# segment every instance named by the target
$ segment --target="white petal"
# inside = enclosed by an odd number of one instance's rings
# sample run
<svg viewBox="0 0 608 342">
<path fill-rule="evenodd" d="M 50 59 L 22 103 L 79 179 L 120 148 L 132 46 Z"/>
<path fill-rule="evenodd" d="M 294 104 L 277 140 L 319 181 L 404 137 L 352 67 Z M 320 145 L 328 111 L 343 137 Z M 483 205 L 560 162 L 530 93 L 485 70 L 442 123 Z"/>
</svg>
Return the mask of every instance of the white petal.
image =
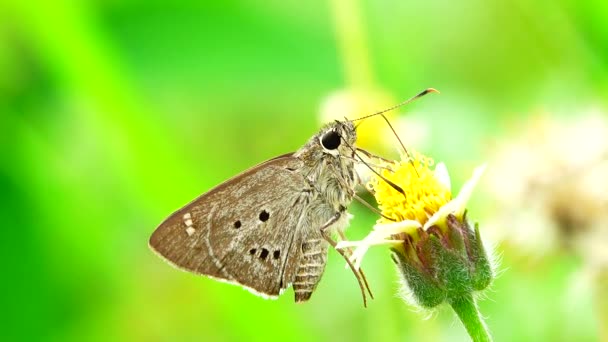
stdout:
<svg viewBox="0 0 608 342">
<path fill-rule="evenodd" d="M 349 247 L 366 248 L 372 245 L 382 244 L 385 241 L 391 236 L 391 232 L 379 232 L 374 230 L 367 235 L 363 240 L 359 241 L 340 241 L 336 246 L 337 249 L 340 249 Z"/>
<path fill-rule="evenodd" d="M 371 246 L 381 245 L 386 244 L 390 244 L 392 245 L 401 243 L 404 241 L 398 240 L 378 239 L 374 239 L 365 244 L 363 244 L 356 248 L 350 258 L 349 258 L 355 268 L 355 269 L 359 269 L 362 261 L 365 254 Z"/>
<path fill-rule="evenodd" d="M 452 200 L 443 206 L 434 214 L 429 219 L 425 224 L 423 228 L 425 230 L 434 225 L 441 219 L 445 218 L 448 214 L 453 214 L 457 216 L 462 216 L 466 208 L 467 203 L 471 195 L 481 176 L 484 172 L 487 166 L 484 164 L 475 169 L 472 176 L 463 186 L 457 197 Z"/>
<path fill-rule="evenodd" d="M 350 260 L 356 270 L 359 270 L 360 268 L 363 257 L 369 248 L 368 246 L 364 247 L 361 247 L 354 251 L 351 257 L 350 256 Z M 345 268 L 349 266 L 345 265 Z"/>
<path fill-rule="evenodd" d="M 451 182 L 448 170 L 445 164 L 446 163 L 441 162 L 436 165 L 434 172 L 434 174 L 437 180 L 449 190 L 451 191 Z"/>
<path fill-rule="evenodd" d="M 342 249 L 352 247 L 366 247 L 385 244 L 391 244 L 403 242 L 402 240 L 379 239 L 371 239 L 368 241 L 363 240 L 359 241 L 341 241 L 336 245 L 336 249 Z"/>
<path fill-rule="evenodd" d="M 422 226 L 418 221 L 412 220 L 404 220 L 404 221 L 388 223 L 376 224 L 373 229 L 376 231 L 383 232 L 387 234 L 410 233 L 414 231 Z"/>
<path fill-rule="evenodd" d="M 457 208 L 457 203 L 455 198 L 444 205 L 436 212 L 430 217 L 423 227 L 423 230 L 427 230 L 430 227 L 434 225 L 441 219 L 446 217 L 451 213 L 455 212 Z"/>
<path fill-rule="evenodd" d="M 350 247 L 356 247 L 356 248 L 350 258 L 350 259 L 354 264 L 355 268 L 359 269 L 363 257 L 369 248 L 370 246 L 386 244 L 395 244 L 403 242 L 398 240 L 389 239 L 393 233 L 390 231 L 376 230 L 372 230 L 363 240 L 359 241 L 339 241 L 336 247 L 340 249 Z"/>
<path fill-rule="evenodd" d="M 458 202 L 456 210 L 454 213 L 457 216 L 462 216 L 466 210 L 466 206 L 471 196 L 474 189 L 477 185 L 487 166 L 488 165 L 484 164 L 475 169 L 471 178 L 464 184 L 459 193 L 455 201 Z"/>
</svg>

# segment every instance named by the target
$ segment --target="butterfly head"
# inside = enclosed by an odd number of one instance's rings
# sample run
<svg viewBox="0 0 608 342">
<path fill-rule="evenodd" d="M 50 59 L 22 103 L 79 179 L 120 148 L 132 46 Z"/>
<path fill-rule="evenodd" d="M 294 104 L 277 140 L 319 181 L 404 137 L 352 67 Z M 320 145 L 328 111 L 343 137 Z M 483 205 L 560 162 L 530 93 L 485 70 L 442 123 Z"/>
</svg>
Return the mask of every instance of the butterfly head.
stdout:
<svg viewBox="0 0 608 342">
<path fill-rule="evenodd" d="M 357 136 L 354 124 L 350 121 L 336 121 L 326 126 L 321 132 L 318 137 L 320 145 L 324 152 L 335 156 L 340 155 L 352 154 L 351 152 L 356 141 Z"/>
</svg>

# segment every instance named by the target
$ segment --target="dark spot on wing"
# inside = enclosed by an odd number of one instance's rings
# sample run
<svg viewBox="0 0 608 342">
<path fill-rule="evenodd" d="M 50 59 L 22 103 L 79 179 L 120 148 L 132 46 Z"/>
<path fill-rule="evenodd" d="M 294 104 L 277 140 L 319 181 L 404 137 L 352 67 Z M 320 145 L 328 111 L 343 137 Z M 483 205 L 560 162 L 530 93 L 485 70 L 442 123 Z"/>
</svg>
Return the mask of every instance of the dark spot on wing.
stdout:
<svg viewBox="0 0 608 342">
<path fill-rule="evenodd" d="M 280 250 L 275 250 L 273 253 L 273 258 L 275 259 L 279 259 L 280 255 Z"/>
<path fill-rule="evenodd" d="M 260 253 L 260 258 L 264 260 L 266 259 L 269 253 L 269 251 L 267 249 L 263 248 L 261 254 Z"/>
<path fill-rule="evenodd" d="M 265 222 L 269 219 L 270 215 L 266 210 L 263 210 L 259 215 L 259 219 L 263 222 Z"/>
<path fill-rule="evenodd" d="M 255 254 L 257 250 L 254 248 L 253 248 L 249 250 L 249 252 L 252 256 L 253 255 Z"/>
<path fill-rule="evenodd" d="M 234 222 L 234 228 L 238 228 L 237 229 L 241 227 L 242 225 L 240 220 L 236 220 L 238 221 Z"/>
</svg>

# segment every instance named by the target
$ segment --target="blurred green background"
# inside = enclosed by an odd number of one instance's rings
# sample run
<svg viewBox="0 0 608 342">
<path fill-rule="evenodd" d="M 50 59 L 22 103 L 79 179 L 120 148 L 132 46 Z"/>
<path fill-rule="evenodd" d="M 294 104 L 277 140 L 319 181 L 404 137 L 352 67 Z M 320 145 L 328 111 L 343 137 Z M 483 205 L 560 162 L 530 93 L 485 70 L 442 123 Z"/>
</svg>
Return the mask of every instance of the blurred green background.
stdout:
<svg viewBox="0 0 608 342">
<path fill-rule="evenodd" d="M 463 341 L 467 334 L 450 310 L 440 309 L 431 315 L 412 308 L 399 299 L 397 278 L 385 247 L 372 249 L 363 264 L 376 297 L 364 310 L 356 282 L 336 252 L 331 251 L 326 273 L 310 302 L 296 306 L 291 289 L 277 301 L 264 301 L 239 288 L 180 272 L 163 263 L 147 246 L 148 236 L 167 215 L 218 183 L 263 160 L 298 148 L 320 127 L 323 104 L 336 92 L 373 97 L 368 105 L 353 105 L 357 112 L 337 114 L 355 117 L 388 107 L 430 86 L 443 91 L 393 113 L 393 119 L 413 118 L 429 133 L 410 144 L 448 165 L 457 190 L 475 166 L 493 158 L 489 142 L 508 141 L 508 127 L 524 122 L 538 110 L 573 118 L 585 107 L 606 108 L 608 81 L 608 1 L 521 1 L 316 1 L 22 1 L 0 3 L 0 202 L 2 273 L 2 340 L 105 340 L 152 341 L 199 340 L 414 340 Z M 490 241 L 496 244 L 502 272 L 479 305 L 496 340 L 541 341 L 600 340 L 600 327 L 606 324 L 596 313 L 592 293 L 574 285 L 582 267 L 580 257 L 559 249 L 533 258 L 508 241 Z M 350 208 L 355 216 L 347 235 L 360 240 L 371 228 L 377 217 L 355 202 Z M 388 157 L 397 157 L 392 149 L 383 149 L 371 124 L 360 144 Z M 469 212 L 473 219 L 488 217 L 493 217 L 495 207 L 484 205 L 483 191 L 474 200 Z"/>
</svg>

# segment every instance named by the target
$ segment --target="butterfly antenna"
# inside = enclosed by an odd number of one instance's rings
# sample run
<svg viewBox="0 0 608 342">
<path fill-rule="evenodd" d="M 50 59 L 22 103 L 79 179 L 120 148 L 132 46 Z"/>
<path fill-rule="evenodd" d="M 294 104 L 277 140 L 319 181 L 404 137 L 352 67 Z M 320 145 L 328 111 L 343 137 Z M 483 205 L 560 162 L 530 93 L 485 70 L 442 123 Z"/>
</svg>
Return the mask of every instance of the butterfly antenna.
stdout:
<svg viewBox="0 0 608 342">
<path fill-rule="evenodd" d="M 408 104 L 412 102 L 421 97 L 430 93 L 439 93 L 439 91 L 433 88 L 428 88 L 413 97 L 394 106 L 375 113 L 358 118 L 351 120 L 352 122 L 361 120 L 378 115 L 381 115 L 387 112 L 391 111 Z"/>
<path fill-rule="evenodd" d="M 365 116 L 352 120 L 353 121 L 357 121 L 365 119 L 371 117 L 379 115 L 383 118 L 397 139 L 401 147 L 410 161 L 410 162 L 416 173 L 419 176 L 418 172 L 414 164 L 412 156 L 409 153 L 407 149 L 392 125 L 388 119 L 384 114 L 414 101 L 421 97 L 430 93 L 439 93 L 439 91 L 433 88 L 428 88 L 411 98 L 401 103 L 387 109 Z"/>
<path fill-rule="evenodd" d="M 379 115 L 384 119 L 398 141 L 403 150 L 407 156 L 409 161 L 417 175 L 419 178 L 419 175 L 415 165 L 412 157 L 409 153 L 407 149 L 397 133 L 390 122 L 386 116 L 383 113 Z"/>
<path fill-rule="evenodd" d="M 404 190 L 393 182 L 389 180 L 383 176 L 365 161 L 360 155 L 356 153 L 358 151 L 344 139 L 341 136 L 341 139 L 359 160 L 361 162 L 366 166 L 380 178 L 390 185 L 391 187 L 405 196 L 406 196 Z"/>
</svg>

